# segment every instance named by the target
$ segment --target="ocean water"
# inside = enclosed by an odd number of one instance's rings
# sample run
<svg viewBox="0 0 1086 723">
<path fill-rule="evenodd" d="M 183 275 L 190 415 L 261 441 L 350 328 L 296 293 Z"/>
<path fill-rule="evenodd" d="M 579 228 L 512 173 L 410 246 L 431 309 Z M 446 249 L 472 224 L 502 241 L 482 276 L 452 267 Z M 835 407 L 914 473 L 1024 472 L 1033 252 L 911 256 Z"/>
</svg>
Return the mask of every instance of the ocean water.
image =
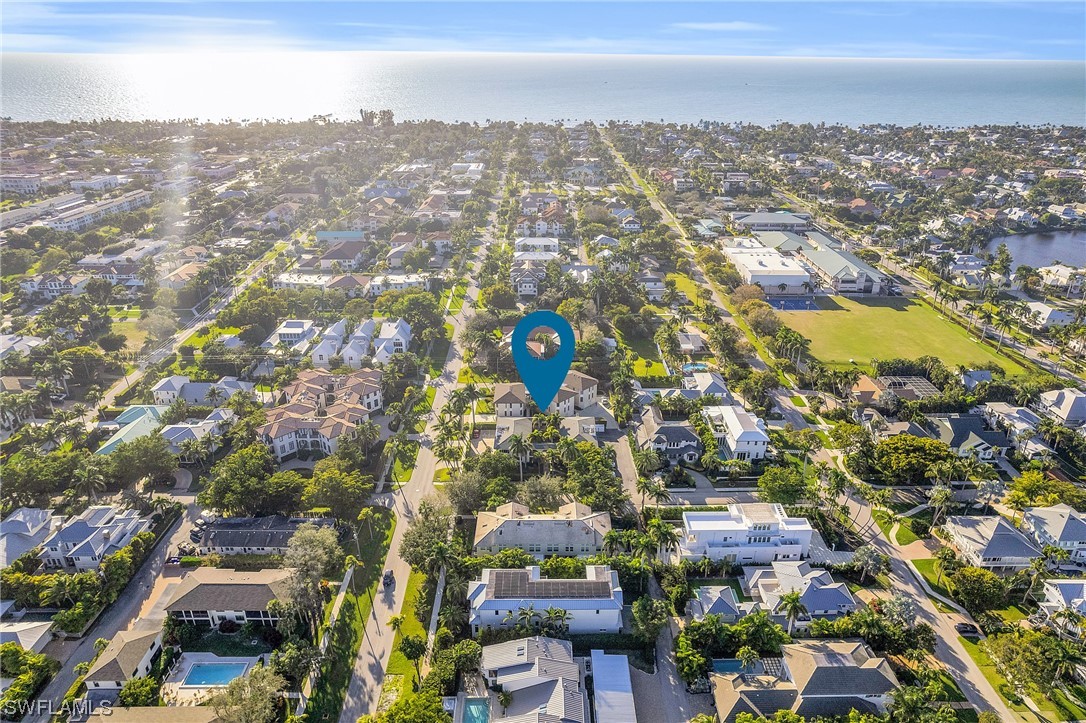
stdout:
<svg viewBox="0 0 1086 723">
<path fill-rule="evenodd" d="M 1074 62 L 889 60 L 573 55 L 451 54 L 348 52 L 330 53 L 194 54 L 110 55 L 2 54 L 2 115 L 16 120 L 131 119 L 194 118 L 200 120 L 303 119 L 322 114 L 346 120 L 358 117 L 359 108 L 392 109 L 400 120 L 433 118 L 448 121 L 660 120 L 692 123 L 702 119 L 770 124 L 781 120 L 794 122 L 927 124 L 947 127 L 986 123 L 1086 125 L 1086 65 Z"/>
</svg>

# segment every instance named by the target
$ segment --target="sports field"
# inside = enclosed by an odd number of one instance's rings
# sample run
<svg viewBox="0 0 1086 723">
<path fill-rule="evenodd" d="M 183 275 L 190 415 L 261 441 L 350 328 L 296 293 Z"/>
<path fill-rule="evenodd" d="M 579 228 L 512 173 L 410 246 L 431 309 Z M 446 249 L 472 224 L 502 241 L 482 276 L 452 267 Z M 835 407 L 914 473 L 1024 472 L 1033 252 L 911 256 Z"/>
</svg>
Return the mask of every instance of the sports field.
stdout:
<svg viewBox="0 0 1086 723">
<path fill-rule="evenodd" d="M 872 358 L 914 358 L 925 355 L 939 356 L 948 366 L 977 364 L 994 361 L 1012 375 L 1022 374 L 1024 370 L 1019 364 L 995 352 L 970 336 L 966 330 L 943 318 L 928 305 L 900 297 L 852 298 L 840 296 L 819 296 L 817 300 L 818 310 L 776 312 L 786 324 L 811 340 L 810 352 L 820 361 L 830 366 L 850 366 L 850 360 L 861 366 L 867 366 Z"/>
</svg>

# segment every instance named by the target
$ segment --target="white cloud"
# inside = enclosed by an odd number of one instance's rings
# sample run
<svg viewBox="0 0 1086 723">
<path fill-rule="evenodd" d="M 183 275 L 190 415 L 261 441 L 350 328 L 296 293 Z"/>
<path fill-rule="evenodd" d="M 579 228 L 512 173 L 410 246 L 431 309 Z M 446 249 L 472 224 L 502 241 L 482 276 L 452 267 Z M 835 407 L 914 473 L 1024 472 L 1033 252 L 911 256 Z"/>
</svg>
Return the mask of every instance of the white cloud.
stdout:
<svg viewBox="0 0 1086 723">
<path fill-rule="evenodd" d="M 776 30 L 776 28 L 765 24 L 743 21 L 722 21 L 720 22 L 685 22 L 673 23 L 670 27 L 675 29 L 686 30 L 720 32 L 747 32 L 770 31 Z"/>
</svg>

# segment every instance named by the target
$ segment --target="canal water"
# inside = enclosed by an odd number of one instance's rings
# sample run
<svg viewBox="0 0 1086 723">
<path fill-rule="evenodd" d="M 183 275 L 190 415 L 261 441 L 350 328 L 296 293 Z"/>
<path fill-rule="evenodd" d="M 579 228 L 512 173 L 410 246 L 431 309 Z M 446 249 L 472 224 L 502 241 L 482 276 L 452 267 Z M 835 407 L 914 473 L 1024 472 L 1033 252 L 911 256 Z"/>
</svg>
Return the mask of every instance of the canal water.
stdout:
<svg viewBox="0 0 1086 723">
<path fill-rule="evenodd" d="M 1067 265 L 1078 267 L 1086 266 L 1086 230 L 1070 230 L 1066 231 L 1026 233 L 992 239 L 987 248 L 993 254 L 1000 243 L 1006 243 L 1013 259 L 1012 269 L 1023 264 L 1036 268 L 1052 265 L 1057 259 Z"/>
</svg>

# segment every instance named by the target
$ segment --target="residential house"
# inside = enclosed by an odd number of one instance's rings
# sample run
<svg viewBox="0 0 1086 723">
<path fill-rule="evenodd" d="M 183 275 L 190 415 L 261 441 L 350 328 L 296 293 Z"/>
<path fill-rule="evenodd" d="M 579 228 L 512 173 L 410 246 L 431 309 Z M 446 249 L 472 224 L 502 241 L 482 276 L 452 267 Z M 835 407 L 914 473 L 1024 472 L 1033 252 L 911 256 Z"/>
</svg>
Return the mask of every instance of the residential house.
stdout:
<svg viewBox="0 0 1086 723">
<path fill-rule="evenodd" d="M 515 240 L 514 247 L 514 252 L 547 252 L 557 254 L 561 252 L 561 246 L 557 238 L 543 237 L 523 237 Z"/>
<path fill-rule="evenodd" d="M 155 659 L 162 649 L 162 629 L 151 630 L 124 630 L 114 636 L 104 650 L 95 658 L 84 679 L 88 691 L 105 689 L 119 691 L 129 681 L 136 678 L 149 676 Z"/>
<path fill-rule="evenodd" d="M 200 554 L 238 555 L 243 554 L 268 555 L 285 555 L 290 540 L 301 525 L 308 524 L 330 528 L 335 524 L 332 518 L 301 518 L 272 515 L 261 517 L 239 517 L 219 518 L 211 522 L 203 529 L 198 546 Z"/>
<path fill-rule="evenodd" d="M 236 417 L 235 413 L 227 408 L 217 408 L 203 420 L 189 420 L 161 427 L 160 433 L 167 442 L 170 452 L 178 456 L 180 462 L 184 464 L 194 464 L 201 460 L 185 450 L 185 442 L 192 440 L 204 440 L 210 438 L 211 445 L 208 449 L 212 454 L 220 448 L 219 438 L 225 433 Z"/>
<path fill-rule="evenodd" d="M 1043 551 L 1045 547 L 1052 546 L 1069 552 L 1069 562 L 1081 565 L 1086 563 L 1086 516 L 1065 504 L 1061 503 L 1047 507 L 1029 507 L 1025 509 L 1020 528 L 1022 532 L 1031 537 L 1036 546 Z"/>
<path fill-rule="evenodd" d="M 101 429 L 112 432 L 111 436 L 96 450 L 95 455 L 103 455 L 108 454 L 115 450 L 119 445 L 153 433 L 162 425 L 162 418 L 170 407 L 163 405 L 134 405 L 127 408 L 112 420 L 98 425 Z"/>
<path fill-rule="evenodd" d="M 629 659 L 626 655 L 605 653 L 601 650 L 592 649 L 586 667 L 593 675 L 593 706 L 595 723 L 629 723 L 637 720 L 635 697 L 633 693 Z"/>
<path fill-rule="evenodd" d="M 983 405 L 982 412 L 988 424 L 993 428 L 1000 429 L 1005 432 L 1011 445 L 1015 447 L 1019 453 L 1029 458 L 1050 454 L 1054 451 L 1041 437 L 1037 431 L 1042 423 L 1042 417 L 1030 409 L 1002 402 L 990 402 Z"/>
<path fill-rule="evenodd" d="M 118 551 L 130 543 L 135 536 L 151 527 L 150 518 L 142 518 L 135 510 L 122 510 L 112 505 L 93 505 L 80 514 L 65 521 L 43 540 L 39 557 L 46 568 L 63 569 L 73 569 L 80 572 L 97 569 L 103 558 Z"/>
<path fill-rule="evenodd" d="M 369 358 L 373 336 L 376 330 L 376 322 L 372 319 L 365 319 L 358 324 L 339 352 L 345 366 L 357 369 L 362 367 L 363 360 Z"/>
<path fill-rule="evenodd" d="M 254 394 L 255 387 L 254 383 L 241 381 L 237 377 L 227 376 L 216 382 L 192 382 L 188 376 L 174 375 L 161 380 L 152 387 L 152 394 L 156 405 L 170 405 L 181 400 L 192 405 L 202 405 L 215 404 L 227 400 L 235 394 L 240 393 L 250 395 Z"/>
<path fill-rule="evenodd" d="M 1083 285 L 1086 280 L 1086 270 L 1060 264 L 1037 268 L 1042 280 L 1042 284 L 1046 289 L 1061 292 L 1068 297 L 1075 296 L 1081 296 Z"/>
<path fill-rule="evenodd" d="M 682 378 L 683 389 L 696 390 L 701 397 L 714 396 L 725 402 L 730 400 L 731 396 L 725 381 L 719 372 L 710 371 L 706 372 L 695 372 Z"/>
<path fill-rule="evenodd" d="M 807 561 L 779 561 L 772 563 L 770 567 L 745 567 L 743 573 L 743 585 L 776 622 L 786 627 L 790 624 L 781 604 L 782 597 L 791 592 L 798 592 L 807 612 L 793 621 L 794 629 L 804 630 L 812 620 L 819 618 L 833 619 L 854 612 L 857 607 L 856 602 L 845 583 L 836 582 L 828 571 L 811 567 Z"/>
<path fill-rule="evenodd" d="M 533 566 L 523 570 L 484 568 L 480 580 L 470 583 L 467 596 L 471 608 L 470 621 L 473 633 L 477 634 L 481 629 L 506 627 L 512 623 L 521 609 L 531 609 L 542 611 L 552 607 L 561 608 L 571 615 L 567 625 L 571 633 L 618 633 L 622 627 L 623 594 L 617 572 L 604 565 L 588 565 L 583 579 L 548 579 L 541 577 L 539 567 Z"/>
<path fill-rule="evenodd" d="M 0 360 L 7 358 L 12 353 L 27 355 L 34 349 L 46 343 L 44 339 L 34 336 L 28 336 L 16 334 L 0 334 Z"/>
<path fill-rule="evenodd" d="M 771 673 L 764 664 L 756 673 L 710 673 L 710 682 L 717 719 L 721 723 L 734 723 L 742 712 L 755 717 L 772 717 L 780 710 L 787 710 L 805 718 L 847 716 L 852 710 L 877 715 L 884 713 L 899 683 L 887 659 L 875 656 L 865 642 L 852 640 L 807 640 L 781 646 L 780 671 Z"/>
<path fill-rule="evenodd" d="M 345 318 L 325 328 L 309 353 L 311 361 L 314 367 L 323 368 L 331 368 L 333 359 L 338 357 L 341 349 L 344 345 L 349 320 Z"/>
<path fill-rule="evenodd" d="M 975 457 L 979 459 L 988 460 L 1004 455 L 1007 448 L 1012 446 L 1006 434 L 999 429 L 987 429 L 984 418 L 980 415 L 966 414 L 942 414 L 927 417 L 930 426 L 934 428 L 934 437 L 948 445 L 951 451 L 961 457 Z"/>
<path fill-rule="evenodd" d="M 692 598 L 688 601 L 687 614 L 695 620 L 701 621 L 707 615 L 714 615 L 719 617 L 721 621 L 729 624 L 734 623 L 740 618 L 758 609 L 758 604 L 753 602 L 741 602 L 734 588 L 730 585 L 694 587 Z"/>
<path fill-rule="evenodd" d="M 699 459 L 703 451 L 703 446 L 700 438 L 688 420 L 664 420 L 662 413 L 655 405 L 651 405 L 642 410 L 641 423 L 639 430 L 639 443 L 642 449 L 650 448 L 656 450 L 664 460 L 671 464 L 681 462 L 692 463 Z"/>
<path fill-rule="evenodd" d="M 646 296 L 649 302 L 661 301 L 667 288 L 661 275 L 651 271 L 641 273 L 637 278 L 637 283 L 645 290 Z"/>
<path fill-rule="evenodd" d="M 679 556 L 686 559 L 710 558 L 739 564 L 764 565 L 780 560 L 800 560 L 807 557 L 814 531 L 807 519 L 787 516 L 782 505 L 765 503 L 730 504 L 724 512 L 683 512 L 683 531 L 679 546 Z"/>
<path fill-rule="evenodd" d="M 680 352 L 685 355 L 692 356 L 707 353 L 708 347 L 704 338 L 699 332 L 695 331 L 688 332 L 684 331 L 676 334 L 679 345 Z"/>
<path fill-rule="evenodd" d="M 1054 419 L 1064 426 L 1074 428 L 1086 424 L 1086 393 L 1074 388 L 1065 388 L 1065 389 L 1049 391 L 1041 394 L 1036 404 L 1037 410 L 1043 415 Z"/>
<path fill-rule="evenodd" d="M 6 621 L 0 622 L 0 645 L 14 643 L 27 652 L 42 653 L 53 638 L 52 632 L 53 622 L 49 620 L 21 621 L 12 622 Z M 6 678 L 4 682 L 5 688 L 10 685 L 10 678 Z M 6 600 L 4 605 L 14 605 L 14 601 Z"/>
<path fill-rule="evenodd" d="M 509 548 L 520 549 L 541 558 L 546 555 L 580 556 L 597 554 L 603 550 L 604 537 L 612 529 L 609 512 L 595 512 L 588 506 L 578 502 L 570 502 L 560 507 L 556 512 L 532 514 L 528 507 L 516 502 L 507 502 L 492 512 L 479 511 L 477 518 L 473 549 L 478 553 L 496 553 Z"/>
<path fill-rule="evenodd" d="M 361 369 L 348 375 L 338 375 L 319 370 L 301 370 L 295 380 L 283 389 L 283 403 L 267 412 L 266 423 L 257 429 L 257 433 L 280 463 L 296 455 L 321 456 L 333 454 L 337 450 L 339 437 L 353 434 L 358 424 L 383 407 L 381 384 L 381 370 Z"/>
<path fill-rule="evenodd" d="M 1046 624 L 1062 634 L 1077 638 L 1081 638 L 1086 630 L 1086 591 L 1086 580 L 1079 578 L 1074 579 L 1047 579 L 1043 581 L 1043 597 L 1038 606 Z"/>
<path fill-rule="evenodd" d="M 966 370 L 959 373 L 959 378 L 966 390 L 971 391 L 975 389 L 981 384 L 991 383 L 993 380 L 992 372 L 988 370 Z"/>
<path fill-rule="evenodd" d="M 944 527 L 951 541 L 967 564 L 988 569 L 998 574 L 1009 574 L 1028 568 L 1031 560 L 1042 555 L 1041 551 L 1021 532 L 1001 516 L 952 516 L 947 518 Z"/>
<path fill-rule="evenodd" d="M 383 322 L 376 336 L 373 340 L 373 358 L 375 362 L 383 364 L 388 362 L 392 355 L 408 352 L 412 339 L 412 332 L 409 324 L 402 318 L 392 322 L 388 321 Z"/>
<path fill-rule="evenodd" d="M 293 573 L 292 569 L 270 569 L 248 572 L 222 568 L 199 567 L 192 570 L 178 583 L 165 607 L 165 613 L 184 623 L 215 627 L 228 620 L 240 625 L 246 623 L 274 625 L 279 619 L 267 608 L 272 601 L 289 601 L 290 578 Z"/>
<path fill-rule="evenodd" d="M 700 412 L 712 431 L 714 437 L 720 445 L 720 451 L 732 459 L 745 460 L 759 460 L 764 458 L 768 451 L 770 442 L 764 421 L 746 411 L 743 407 L 736 405 L 718 406 L 704 406 Z"/>
<path fill-rule="evenodd" d="M 496 416 L 500 418 L 507 417 L 530 417 L 532 405 L 527 389 L 523 383 L 499 383 L 494 386 L 493 395 Z"/>
<path fill-rule="evenodd" d="M 310 320 L 290 319 L 283 321 L 260 346 L 265 349 L 278 349 L 284 347 L 294 354 L 304 354 L 313 338 L 319 335 L 321 328 L 314 322 Z"/>
<path fill-rule="evenodd" d="M 54 515 L 52 510 L 21 507 L 12 511 L 0 524 L 0 568 L 6 568 L 19 558 L 38 547 L 62 522 L 63 518 Z"/>
<path fill-rule="evenodd" d="M 508 706 L 500 706 L 494 693 L 490 695 L 490 720 L 502 720 L 547 723 L 587 723 L 585 694 L 580 688 L 580 666 L 573 656 L 572 645 L 569 641 L 539 636 L 534 636 L 483 646 L 480 662 L 480 670 L 489 688 L 509 692 L 512 698 Z"/>
<path fill-rule="evenodd" d="M 546 277 L 545 263 L 534 261 L 526 261 L 518 262 L 514 261 L 510 271 L 510 280 L 513 291 L 519 297 L 533 297 L 538 296 L 542 282 Z"/>
<path fill-rule="evenodd" d="M 1053 327 L 1062 327 L 1073 323 L 1075 318 L 1074 314 L 1053 307 L 1045 303 L 1036 301 L 1026 303 L 1027 323 L 1037 329 L 1049 329 Z"/>
</svg>

